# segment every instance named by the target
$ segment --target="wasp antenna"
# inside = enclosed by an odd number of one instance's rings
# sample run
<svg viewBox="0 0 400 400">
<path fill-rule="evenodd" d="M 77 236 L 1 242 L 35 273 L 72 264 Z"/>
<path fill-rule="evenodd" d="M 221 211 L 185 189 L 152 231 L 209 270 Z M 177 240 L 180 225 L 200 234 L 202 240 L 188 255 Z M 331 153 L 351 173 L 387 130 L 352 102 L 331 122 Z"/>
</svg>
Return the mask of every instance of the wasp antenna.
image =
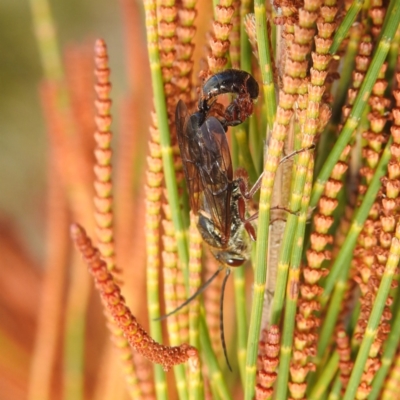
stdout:
<svg viewBox="0 0 400 400">
<path fill-rule="evenodd" d="M 179 311 L 184 307 L 187 305 L 199 295 L 204 292 L 204 291 L 218 275 L 222 270 L 223 268 L 222 266 L 196 291 L 192 296 L 191 296 L 183 303 L 175 309 L 167 314 L 164 315 L 154 319 L 154 321 L 161 321 L 165 319 Z"/>
<path fill-rule="evenodd" d="M 226 362 L 230 371 L 232 372 L 232 369 L 228 358 L 225 339 L 224 333 L 223 312 L 223 303 L 225 287 L 230 274 L 230 268 L 228 268 L 222 284 L 221 292 L 220 305 L 220 333 L 223 350 Z"/>
</svg>

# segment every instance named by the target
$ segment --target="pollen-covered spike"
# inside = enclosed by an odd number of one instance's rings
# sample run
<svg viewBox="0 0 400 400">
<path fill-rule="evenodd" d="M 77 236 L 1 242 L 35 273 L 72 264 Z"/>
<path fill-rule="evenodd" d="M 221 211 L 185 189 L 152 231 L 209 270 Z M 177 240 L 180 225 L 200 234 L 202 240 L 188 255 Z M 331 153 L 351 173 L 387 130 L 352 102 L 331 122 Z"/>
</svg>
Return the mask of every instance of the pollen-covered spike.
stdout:
<svg viewBox="0 0 400 400">
<path fill-rule="evenodd" d="M 107 269 L 106 263 L 100 256 L 98 249 L 94 247 L 90 239 L 83 228 L 77 224 L 71 225 L 71 236 L 76 246 L 80 252 L 86 263 L 88 268 L 94 279 L 96 287 L 101 297 L 103 303 L 107 311 L 112 317 L 119 329 L 123 331 L 125 337 L 132 348 L 152 362 L 163 365 L 164 370 L 168 370 L 175 365 L 183 363 L 193 358 L 194 363 L 198 356 L 197 350 L 192 346 L 185 344 L 178 346 L 165 346 L 158 343 L 149 336 L 139 323 L 126 304 L 119 287 Z"/>
</svg>

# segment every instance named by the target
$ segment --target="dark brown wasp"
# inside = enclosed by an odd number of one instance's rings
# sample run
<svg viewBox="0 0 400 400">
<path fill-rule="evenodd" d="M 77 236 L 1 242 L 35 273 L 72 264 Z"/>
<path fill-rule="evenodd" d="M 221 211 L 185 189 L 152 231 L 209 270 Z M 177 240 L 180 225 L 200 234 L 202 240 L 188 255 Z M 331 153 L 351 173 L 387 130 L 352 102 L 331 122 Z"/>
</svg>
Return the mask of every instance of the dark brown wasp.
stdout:
<svg viewBox="0 0 400 400">
<path fill-rule="evenodd" d="M 253 113 L 253 102 L 258 96 L 259 91 L 257 81 L 245 71 L 235 70 L 226 70 L 212 76 L 204 83 L 197 111 L 191 114 L 182 100 L 178 102 L 175 115 L 178 141 L 188 190 L 191 210 L 197 217 L 197 226 L 202 237 L 221 266 L 199 290 L 176 309 L 159 319 L 165 318 L 181 309 L 197 296 L 202 293 L 219 273 L 226 268 L 227 272 L 222 285 L 221 296 L 221 339 L 226 360 L 231 370 L 227 355 L 223 327 L 223 296 L 226 283 L 230 273 L 230 268 L 242 266 L 249 257 L 250 247 L 250 239 L 255 240 L 256 234 L 251 222 L 257 218 L 258 212 L 246 219 L 246 203 L 261 186 L 262 175 L 250 190 L 247 190 L 247 179 L 244 174 L 239 172 L 234 176 L 226 133 L 227 127 L 240 124 Z M 236 98 L 224 109 L 214 101 L 217 96 L 226 93 L 236 94 Z"/>
<path fill-rule="evenodd" d="M 253 100 L 258 97 L 258 85 L 254 78 L 245 71 L 235 70 L 227 70 L 211 76 L 204 84 L 197 111 L 191 114 L 181 99 L 177 105 L 175 118 L 178 140 L 189 195 L 191 211 L 198 217 L 197 226 L 202 237 L 209 247 L 213 255 L 222 265 L 206 283 L 189 299 L 166 317 L 182 308 L 207 287 L 223 268 L 227 268 L 227 273 L 223 282 L 221 294 L 221 339 L 226 360 L 229 368 L 231 369 L 228 359 L 223 330 L 223 295 L 225 286 L 230 273 L 230 267 L 242 266 L 248 258 L 250 249 L 248 236 L 244 233 L 247 231 L 251 239 L 255 240 L 255 231 L 251 222 L 257 215 L 246 219 L 246 202 L 260 186 L 261 178 L 251 190 L 247 192 L 247 182 L 243 173 L 234 178 L 230 152 L 226 135 L 227 128 L 241 123 L 253 113 Z M 215 101 L 216 96 L 225 93 L 233 93 L 237 97 L 223 110 Z"/>
<path fill-rule="evenodd" d="M 198 107 L 198 111 L 190 115 L 185 104 L 179 100 L 176 110 L 176 124 L 178 141 L 188 189 L 191 209 L 194 214 L 198 215 L 198 228 L 204 240 L 210 247 L 214 257 L 225 266 L 240 266 L 246 261 L 248 254 L 248 243 L 243 238 L 243 229 L 247 230 L 251 238 L 255 240 L 255 231 L 250 221 L 255 218 L 245 219 L 246 208 L 245 201 L 251 198 L 255 190 L 247 191 L 247 183 L 243 177 L 234 178 L 229 147 L 225 132 L 228 126 L 237 125 L 243 122 L 253 111 L 253 100 L 258 97 L 259 90 L 257 82 L 250 74 L 244 71 L 230 69 L 218 73 L 212 76 L 204 83 Z M 217 113 L 217 117 L 211 116 L 213 109 L 215 97 L 225 93 L 232 93 L 238 95 L 226 109 L 223 116 Z M 259 186 L 259 181 L 255 186 L 256 190 Z"/>
<path fill-rule="evenodd" d="M 224 280 L 221 295 L 221 328 L 223 323 L 222 301 L 225 285 L 230 273 L 230 267 L 242 266 L 249 256 L 249 241 L 244 232 L 246 230 L 251 238 L 255 240 L 255 230 L 251 223 L 254 217 L 246 218 L 246 200 L 252 198 L 254 191 L 258 189 L 259 182 L 247 193 L 247 184 L 243 177 L 234 177 L 230 153 L 225 129 L 220 120 L 213 116 L 207 117 L 202 109 L 190 115 L 185 104 L 180 99 L 176 111 L 176 121 L 178 141 L 189 195 L 191 211 L 198 217 L 197 226 L 203 239 L 210 248 L 212 254 L 222 265 L 210 279 L 201 287 L 199 291 L 173 312 L 178 311 L 204 290 L 219 273 L 223 269 L 227 267 L 227 273 Z M 231 370 L 227 355 L 223 329 L 221 329 L 221 339 L 226 360 Z"/>
<path fill-rule="evenodd" d="M 254 191 L 247 192 L 247 183 L 242 177 L 234 178 L 230 153 L 227 139 L 223 125 L 218 119 L 212 116 L 204 119 L 204 114 L 198 111 L 190 115 L 184 103 L 179 101 L 176 111 L 176 120 L 178 140 L 188 189 L 191 211 L 198 216 L 197 226 L 202 237 L 209 246 L 215 258 L 225 266 L 234 267 L 242 265 L 248 259 L 248 241 L 244 239 L 243 231 L 247 230 L 251 238 L 255 239 L 255 232 L 251 222 L 254 218 L 246 219 L 245 215 L 246 207 L 246 200 L 252 197 Z"/>
</svg>

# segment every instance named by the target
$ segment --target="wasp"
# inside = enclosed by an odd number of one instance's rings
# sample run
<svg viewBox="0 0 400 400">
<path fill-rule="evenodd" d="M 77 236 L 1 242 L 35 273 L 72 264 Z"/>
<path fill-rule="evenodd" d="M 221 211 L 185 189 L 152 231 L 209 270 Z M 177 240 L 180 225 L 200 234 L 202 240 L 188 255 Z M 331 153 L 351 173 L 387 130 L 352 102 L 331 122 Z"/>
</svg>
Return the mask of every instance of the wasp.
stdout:
<svg viewBox="0 0 400 400">
<path fill-rule="evenodd" d="M 222 265 L 200 289 L 175 310 L 159 319 L 163 319 L 178 311 L 203 292 L 218 274 L 225 268 L 226 272 L 221 291 L 221 340 L 227 365 L 232 371 L 227 355 L 223 327 L 223 298 L 225 286 L 232 267 L 242 266 L 250 256 L 250 240 L 256 240 L 255 230 L 251 222 L 258 217 L 258 212 L 246 219 L 246 202 L 250 200 L 261 185 L 262 174 L 252 188 L 248 191 L 247 176 L 244 170 L 238 170 L 234 176 L 230 152 L 226 135 L 227 127 L 237 125 L 245 121 L 253 113 L 253 102 L 258 97 L 259 89 L 256 81 L 248 72 L 230 69 L 211 76 L 203 85 L 197 111 L 191 114 L 182 100 L 179 101 L 176 108 L 175 119 L 178 141 L 188 191 L 191 211 L 197 216 L 197 227 L 203 239 L 209 247 L 214 256 Z M 226 93 L 236 94 L 236 98 L 224 109 L 216 101 L 217 96 Z"/>
<path fill-rule="evenodd" d="M 258 97 L 258 85 L 254 78 L 245 71 L 235 70 L 227 70 L 214 75 L 205 82 L 196 112 L 190 114 L 184 102 L 180 100 L 177 105 L 175 118 L 179 148 L 189 194 L 190 208 L 197 217 L 197 227 L 203 239 L 209 247 L 213 255 L 222 265 L 206 283 L 189 299 L 166 317 L 181 309 L 206 288 L 223 268 L 227 268 L 227 273 L 222 284 L 221 299 L 221 340 L 228 367 L 232 370 L 227 355 L 223 327 L 223 296 L 226 283 L 230 273 L 230 268 L 242 266 L 249 257 L 250 247 L 249 238 L 255 240 L 256 234 L 251 222 L 258 214 L 246 219 L 246 201 L 252 198 L 261 183 L 261 177 L 249 192 L 247 188 L 247 180 L 243 171 L 234 177 L 230 152 L 226 135 L 227 128 L 242 123 L 253 111 L 253 100 Z M 238 96 L 223 110 L 215 105 L 215 97 L 225 93 L 232 93 Z"/>
<path fill-rule="evenodd" d="M 184 102 L 179 100 L 176 111 L 176 121 L 178 141 L 187 185 L 189 193 L 190 207 L 193 213 L 198 216 L 197 226 L 203 239 L 209 246 L 213 256 L 225 266 L 232 267 L 241 266 L 247 260 L 249 251 L 249 244 L 244 235 L 244 230 L 248 231 L 250 238 L 255 239 L 255 231 L 250 222 L 256 217 L 245 218 L 246 201 L 252 197 L 259 184 L 248 192 L 246 180 L 243 176 L 234 178 L 230 152 L 224 126 L 215 116 L 205 118 L 203 111 L 199 111 L 190 115 Z"/>
<path fill-rule="evenodd" d="M 247 183 L 242 172 L 241 177 L 234 178 L 229 147 L 225 132 L 228 126 L 237 125 L 245 120 L 253 112 L 253 101 L 258 97 L 259 89 L 256 80 L 246 71 L 229 69 L 218 73 L 210 77 L 203 85 L 197 113 L 190 114 L 185 104 L 180 100 L 177 105 L 175 119 L 179 146 L 187 185 L 189 193 L 191 211 L 198 216 L 198 229 L 203 239 L 209 246 L 215 258 L 225 266 L 234 267 L 242 265 L 248 259 L 249 245 L 243 234 L 244 228 L 248 232 L 251 238 L 255 240 L 255 232 L 251 222 L 254 218 L 245 219 L 246 201 L 253 196 L 254 190 L 247 192 Z M 226 109 L 224 113 L 218 112 L 216 117 L 212 116 L 215 97 L 227 93 L 232 93 L 238 95 Z"/>
<path fill-rule="evenodd" d="M 246 219 L 245 214 L 246 208 L 245 199 L 252 197 L 252 192 L 247 193 L 246 189 L 247 185 L 243 178 L 234 178 L 230 153 L 224 126 L 215 116 L 205 118 L 203 111 L 198 111 L 190 115 L 185 104 L 180 99 L 176 111 L 176 121 L 178 141 L 187 185 L 189 193 L 190 207 L 193 213 L 198 216 L 197 225 L 199 232 L 214 256 L 222 265 L 206 283 L 191 297 L 172 313 L 182 308 L 198 295 L 205 290 L 222 269 L 228 267 L 222 286 L 220 308 L 221 306 L 221 340 L 227 365 L 232 370 L 228 359 L 223 328 L 223 295 L 226 283 L 230 273 L 230 267 L 240 267 L 249 257 L 249 241 L 243 230 L 249 231 L 250 237 L 255 238 L 255 232 L 251 222 L 252 218 Z"/>
</svg>

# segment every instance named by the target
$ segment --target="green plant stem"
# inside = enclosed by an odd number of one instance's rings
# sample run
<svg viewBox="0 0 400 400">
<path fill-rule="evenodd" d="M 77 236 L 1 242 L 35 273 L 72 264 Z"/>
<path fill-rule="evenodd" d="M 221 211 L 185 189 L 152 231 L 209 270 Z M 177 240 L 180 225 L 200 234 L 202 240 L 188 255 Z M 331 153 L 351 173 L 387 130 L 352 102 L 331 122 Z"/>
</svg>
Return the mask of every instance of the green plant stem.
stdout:
<svg viewBox="0 0 400 400">
<path fill-rule="evenodd" d="M 369 211 L 374 202 L 381 185 L 380 179 L 386 174 L 386 168 L 391 156 L 390 151 L 390 147 L 393 139 L 390 137 L 387 143 L 370 184 L 365 195 L 361 205 L 355 214 L 348 234 L 331 268 L 331 270 L 324 284 L 324 292 L 320 300 L 322 304 L 326 303 L 339 275 L 340 271 L 345 272 L 343 271 L 348 270 L 349 264 L 345 261 L 352 258 L 352 254 L 358 237 L 368 216 Z"/>
<path fill-rule="evenodd" d="M 318 174 L 320 171 L 335 142 L 336 138 L 337 128 L 337 124 L 331 121 L 327 125 L 325 129 L 317 146 L 315 169 L 315 173 Z"/>
<path fill-rule="evenodd" d="M 249 124 L 247 120 L 246 122 L 236 127 L 234 127 L 233 132 L 238 146 L 239 164 L 240 166 L 244 167 L 247 172 L 252 183 L 256 182 L 257 178 L 258 178 L 250 151 L 248 143 L 247 132 Z"/>
<path fill-rule="evenodd" d="M 366 330 L 349 380 L 347 388 L 343 400 L 350 400 L 354 399 L 364 370 L 365 364 L 369 356 L 369 353 L 376 336 L 381 318 L 390 289 L 394 274 L 400 259 L 400 241 L 397 236 L 399 232 L 396 232 L 396 236 L 392 240 L 388 258 L 385 269 L 373 306 Z M 399 231 L 399 226 L 395 228 Z"/>
<path fill-rule="evenodd" d="M 304 242 L 304 236 L 307 218 L 307 214 L 312 184 L 313 167 L 314 165 L 312 159 L 309 164 L 304 193 L 301 205 L 301 210 L 298 218 L 297 229 L 295 236 L 295 243 L 297 244 L 293 250 L 291 260 L 287 286 L 286 291 L 286 306 L 281 345 L 279 366 L 279 370 L 276 387 L 276 398 L 284 400 L 287 396 L 289 369 L 292 351 L 293 335 L 294 333 L 299 287 L 300 267 Z"/>
<path fill-rule="evenodd" d="M 393 321 L 392 324 L 388 339 L 385 343 L 384 351 L 381 360 L 381 366 L 377 372 L 372 383 L 372 389 L 369 395 L 368 400 L 374 400 L 378 398 L 380 392 L 390 368 L 392 364 L 393 359 L 397 351 L 400 340 L 400 308 L 399 308 Z"/>
<path fill-rule="evenodd" d="M 310 151 L 304 151 L 298 155 L 294 168 L 295 172 L 293 179 L 293 184 L 292 188 L 289 208 L 291 212 L 288 217 L 284 233 L 283 242 L 280 251 L 276 289 L 272 304 L 271 320 L 270 321 L 271 324 L 279 324 L 282 313 L 284 303 L 286 286 L 289 265 L 293 248 L 295 252 L 297 245 L 293 247 L 295 233 L 297 229 L 298 217 L 297 213 L 299 212 L 308 168 L 308 164 L 311 158 Z M 308 145 L 301 144 L 303 148 L 307 148 Z"/>
<path fill-rule="evenodd" d="M 333 42 L 329 50 L 330 54 L 335 54 L 343 40 L 346 38 L 349 30 L 353 24 L 364 3 L 364 0 L 354 0 L 351 6 L 347 12 L 342 22 L 336 32 L 334 37 Z"/>
<path fill-rule="evenodd" d="M 169 126 L 164 89 L 164 84 L 162 74 L 159 54 L 156 11 L 156 2 L 152 0 L 144 0 L 146 20 L 147 39 L 148 45 L 150 66 L 158 128 L 160 133 L 160 143 L 165 183 L 167 190 L 168 201 L 170 206 L 172 220 L 174 227 L 178 253 L 184 275 L 187 291 L 189 287 L 188 265 L 189 259 L 186 234 L 180 209 L 176 178 L 173 157 L 173 150 L 171 146 Z M 182 365 L 177 365 L 174 369 L 180 399 L 186 399 L 188 395 L 186 381 L 185 367 Z"/>
<path fill-rule="evenodd" d="M 213 351 L 210 339 L 209 334 L 205 321 L 204 310 L 202 310 L 202 315 L 200 321 L 200 335 L 201 345 L 209 374 L 209 378 L 212 385 L 222 400 L 231 400 L 231 396 L 224 380 L 216 357 Z"/>
<path fill-rule="evenodd" d="M 328 400 L 337 400 L 341 399 L 341 392 L 342 386 L 339 374 L 338 374 L 332 386 L 331 392 L 330 393 L 328 397 Z"/>
<path fill-rule="evenodd" d="M 341 267 L 340 275 L 337 278 L 332 296 L 330 298 L 329 306 L 324 319 L 318 343 L 317 352 L 317 356 L 315 362 L 317 366 L 319 364 L 333 338 L 332 335 L 340 312 L 342 308 L 342 301 L 346 292 L 348 275 L 350 268 L 350 262 L 346 261 Z"/>
<path fill-rule="evenodd" d="M 80 261 L 75 259 L 72 263 L 71 277 L 71 283 L 67 301 L 64 346 L 64 369 L 63 374 L 65 393 L 64 398 L 77 400 L 84 399 L 84 357 L 86 321 L 86 315 L 90 291 L 90 277 Z M 49 2 L 45 0 L 31 0 L 30 4 L 33 22 L 33 26 L 45 79 L 49 82 L 58 83 L 54 107 L 64 123 L 62 134 L 64 142 L 67 146 L 71 145 L 70 140 L 75 137 L 77 131 L 73 125 L 71 120 L 65 117 L 70 111 L 70 101 L 67 91 L 59 85 L 64 79 L 64 74 L 60 50 L 58 44 L 54 20 L 50 8 Z M 93 221 L 91 217 L 93 209 L 92 204 L 92 195 L 84 180 L 79 175 L 77 179 L 66 182 L 69 204 L 73 212 L 73 217 L 81 222 L 90 234 L 93 230 Z M 71 161 L 77 164 L 77 171 L 83 160 L 78 148 Z"/>
<path fill-rule="evenodd" d="M 252 150 L 252 155 L 254 162 L 257 176 L 260 175 L 263 167 L 262 162 L 263 164 L 263 156 L 264 150 L 263 152 L 264 147 L 263 143 L 261 139 L 260 131 L 258 130 L 256 117 L 253 115 L 249 120 L 249 143 L 250 147 L 253 151 Z"/>
<path fill-rule="evenodd" d="M 179 201 L 173 156 L 173 150 L 171 146 L 169 126 L 161 68 L 159 53 L 156 12 L 156 2 L 152 0 L 144 0 L 145 7 L 147 38 L 149 53 L 149 58 L 154 98 L 158 127 L 160 134 L 160 143 L 163 165 L 164 176 L 175 234 L 179 258 L 184 274 L 186 287 L 189 288 L 188 265 L 189 258 L 186 234 L 180 210 Z"/>
<path fill-rule="evenodd" d="M 189 253 L 190 253 L 189 270 L 191 279 L 190 280 L 190 294 L 195 293 L 201 285 L 201 271 L 202 239 L 196 225 L 197 217 L 192 214 L 190 218 L 191 220 L 190 232 L 189 236 L 190 240 Z M 189 303 L 189 341 L 190 345 L 198 349 L 200 348 L 200 335 L 199 331 L 200 315 L 200 296 Z M 201 372 L 201 365 L 199 365 L 195 368 L 189 368 L 189 400 L 199 400 L 204 397 L 203 388 L 204 390 Z"/>
<path fill-rule="evenodd" d="M 163 339 L 161 321 L 156 320 L 161 315 L 160 311 L 159 290 L 159 275 L 158 264 L 156 268 L 147 268 L 147 301 L 149 316 L 150 333 L 152 338 L 159 343 L 162 343 Z M 158 364 L 154 364 L 153 367 L 154 372 L 155 388 L 157 400 L 167 400 L 168 396 L 167 391 L 166 376 L 162 366 Z"/>
<path fill-rule="evenodd" d="M 84 399 L 84 348 L 85 350 L 84 340 L 86 328 L 86 313 L 87 301 L 83 309 L 81 305 L 82 298 L 77 299 L 76 296 L 70 296 L 68 300 L 65 337 L 64 372 L 63 376 L 64 382 L 64 399 L 69 400 L 77 400 Z M 75 258 L 75 262 L 83 269 L 82 261 Z M 78 288 L 81 284 L 77 282 L 72 282 L 73 288 Z M 88 297 L 88 293 L 84 293 L 86 300 Z M 75 273 L 74 279 L 75 281 L 78 277 Z"/>
<path fill-rule="evenodd" d="M 395 75 L 397 67 L 397 63 L 399 51 L 400 39 L 400 27 L 396 32 L 394 39 L 391 44 L 387 60 L 388 66 L 386 73 L 385 78 L 388 83 L 388 87 L 386 89 L 385 93 L 385 97 L 390 97 L 392 93 L 393 87 L 395 83 L 394 75 Z"/>
<path fill-rule="evenodd" d="M 237 353 L 239 368 L 240 375 L 243 385 L 245 380 L 245 368 L 246 356 L 247 334 L 246 308 L 245 287 L 245 270 L 243 267 L 234 269 L 234 280 L 235 302 L 236 318 L 237 340 Z"/>
<path fill-rule="evenodd" d="M 240 22 L 241 20 L 240 29 L 240 63 L 241 69 L 250 73 L 251 71 L 251 51 L 252 51 L 249 39 L 247 34 L 245 28 L 244 20 L 247 14 L 251 13 L 251 7 L 252 3 L 251 0 L 242 0 L 240 3 Z"/>
<path fill-rule="evenodd" d="M 256 368 L 256 362 L 259 336 L 261 325 L 262 311 L 266 279 L 266 260 L 268 237 L 268 229 L 270 217 L 270 206 L 268 201 L 268 205 L 264 203 L 265 195 L 261 192 L 259 213 L 259 219 L 261 216 L 263 220 L 267 220 L 266 228 L 260 235 L 260 227 L 262 222 L 259 220 L 258 231 L 258 236 L 256 252 L 255 275 L 253 291 L 253 304 L 250 319 L 250 324 L 247 345 L 246 368 L 245 391 L 245 399 L 249 400 L 253 399 L 255 382 Z"/>
<path fill-rule="evenodd" d="M 327 390 L 333 379 L 337 371 L 339 363 L 339 354 L 335 351 L 332 355 L 319 376 L 317 381 L 310 394 L 308 397 L 309 400 L 319 400 Z"/>
<path fill-rule="evenodd" d="M 394 36 L 400 21 L 400 4 L 394 4 L 392 11 L 392 17 L 387 24 L 382 35 L 382 39 L 379 43 L 359 92 L 355 100 L 354 105 L 346 122 L 334 147 L 329 154 L 328 157 L 321 170 L 314 185 L 313 192 L 311 198 L 310 206 L 315 207 L 323 192 L 324 188 L 333 168 L 337 162 L 345 147 L 349 142 L 354 131 L 357 127 L 363 112 L 366 106 L 373 86 L 376 80 L 390 48 L 390 44 Z"/>
<path fill-rule="evenodd" d="M 188 386 L 187 388 L 188 383 L 186 379 L 186 369 L 184 364 L 181 364 L 174 366 L 174 373 L 177 391 L 178 391 L 178 395 L 180 400 L 186 400 L 189 398 L 189 394 Z"/>
<path fill-rule="evenodd" d="M 268 127 L 272 129 L 276 113 L 276 98 L 272 66 L 270 49 L 266 23 L 266 15 L 265 2 L 262 0 L 255 0 L 254 5 L 254 10 L 256 23 L 257 43 L 260 68 L 263 82 L 264 102 L 266 109 L 266 114 Z"/>
<path fill-rule="evenodd" d="M 345 102 L 347 95 L 347 90 L 350 86 L 353 70 L 354 70 L 355 58 L 357 54 L 362 32 L 362 28 L 358 25 L 353 27 L 350 31 L 350 36 L 348 44 L 346 47 L 346 53 L 343 59 L 343 63 L 340 72 L 340 78 L 339 83 L 336 89 L 334 99 L 334 103 L 332 109 L 332 114 L 331 123 L 335 124 L 339 123 L 342 113 L 342 108 Z"/>
<path fill-rule="evenodd" d="M 246 306 L 245 283 L 245 268 L 235 268 L 233 272 L 234 283 L 236 318 L 237 340 L 237 353 L 240 376 L 243 385 L 245 378 L 246 347 L 247 343 L 247 329 Z M 239 149 L 239 155 L 238 159 L 239 165 L 244 166 L 249 173 L 250 182 L 256 182 L 257 175 L 249 148 L 249 143 L 247 133 L 249 131 L 250 121 L 246 121 L 239 126 L 233 128 L 234 136 Z M 240 63 L 241 69 L 250 73 L 251 71 L 251 46 L 245 28 L 244 20 L 247 14 L 251 12 L 251 1 L 247 0 L 240 1 Z"/>
<path fill-rule="evenodd" d="M 395 0 L 390 0 L 390 1 L 386 8 L 385 17 L 382 26 L 382 28 L 378 37 L 376 40 L 377 44 L 382 38 L 383 32 L 387 25 L 389 23 L 392 16 L 393 11 L 393 7 L 399 3 Z M 370 0 L 366 3 L 367 7 Z M 368 12 L 368 7 L 367 10 Z"/>
<path fill-rule="evenodd" d="M 50 80 L 60 81 L 64 75 L 61 57 L 61 53 L 58 44 L 55 25 L 51 12 L 48 0 L 29 0 L 32 13 L 34 31 L 36 36 L 36 40 L 39 47 L 39 53 L 45 77 Z"/>
<path fill-rule="evenodd" d="M 253 293 L 253 300 L 247 345 L 246 366 L 245 393 L 245 399 L 249 400 L 253 398 L 254 394 L 256 371 L 256 363 L 259 337 L 260 331 L 266 281 L 266 264 L 268 244 L 271 198 L 274 179 L 283 147 L 278 144 L 283 141 L 286 134 L 287 127 L 285 126 L 283 130 L 277 130 L 272 132 L 270 144 L 266 158 L 262 180 L 260 195 L 256 250 Z"/>
<path fill-rule="evenodd" d="M 331 340 L 338 316 L 340 312 L 342 302 L 345 292 L 350 266 L 350 261 L 352 258 L 352 253 L 355 247 L 358 236 L 368 216 L 368 214 L 374 202 L 381 185 L 380 179 L 386 174 L 386 168 L 391 156 L 390 149 L 392 139 L 390 138 L 386 146 L 376 170 L 373 178 L 364 197 L 362 204 L 356 212 L 348 234 L 332 266 L 331 271 L 325 283 L 324 292 L 320 299 L 321 305 L 325 305 L 330 298 L 330 303 L 321 330 L 320 339 L 318 345 L 316 364 L 323 357 Z M 334 286 L 334 292 L 332 296 L 330 295 Z"/>
</svg>

